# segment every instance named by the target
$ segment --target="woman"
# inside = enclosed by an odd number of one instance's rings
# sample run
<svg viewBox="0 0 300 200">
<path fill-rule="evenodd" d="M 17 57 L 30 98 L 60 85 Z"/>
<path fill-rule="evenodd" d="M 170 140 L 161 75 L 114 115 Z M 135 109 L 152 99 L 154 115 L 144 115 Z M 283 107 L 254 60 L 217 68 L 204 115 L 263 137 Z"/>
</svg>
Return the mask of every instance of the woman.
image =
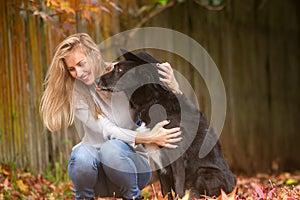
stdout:
<svg viewBox="0 0 300 200">
<path fill-rule="evenodd" d="M 151 169 L 143 148 L 142 143 L 153 143 L 163 147 L 176 148 L 176 142 L 181 141 L 180 134 L 180 128 L 166 129 L 162 127 L 170 122 L 164 121 L 159 123 L 151 130 L 143 132 L 138 132 L 133 130 L 134 126 L 130 118 L 128 108 L 124 108 L 124 104 L 126 97 L 121 93 L 117 94 L 119 103 L 112 105 L 110 97 L 106 92 L 96 91 L 95 82 L 95 78 L 100 76 L 105 70 L 109 66 L 102 60 L 100 52 L 92 39 L 87 34 L 79 33 L 70 36 L 63 41 L 58 45 L 45 79 L 45 90 L 42 97 L 40 110 L 43 122 L 50 131 L 56 131 L 69 126 L 75 121 L 75 123 L 78 133 L 82 135 L 81 142 L 73 148 L 70 158 L 68 168 L 69 175 L 74 185 L 76 199 L 92 199 L 96 196 L 111 196 L 122 197 L 125 199 L 136 199 L 140 197 L 141 191 L 147 184 L 151 177 Z M 168 63 L 158 64 L 159 71 L 165 78 L 160 80 L 175 92 L 180 92 L 178 85 L 174 77 L 171 66 Z M 113 106 L 121 110 L 117 117 L 112 114 Z"/>
</svg>

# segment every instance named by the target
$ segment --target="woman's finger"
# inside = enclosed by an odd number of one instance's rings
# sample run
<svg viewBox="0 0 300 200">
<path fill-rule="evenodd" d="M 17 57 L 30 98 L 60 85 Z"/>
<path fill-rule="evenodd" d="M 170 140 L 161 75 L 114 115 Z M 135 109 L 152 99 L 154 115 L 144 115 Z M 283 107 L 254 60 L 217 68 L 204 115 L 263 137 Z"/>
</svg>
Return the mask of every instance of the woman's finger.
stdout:
<svg viewBox="0 0 300 200">
<path fill-rule="evenodd" d="M 168 84 L 172 82 L 168 79 L 163 78 L 159 78 L 160 81 L 165 83 Z"/>
<path fill-rule="evenodd" d="M 163 146 L 169 148 L 174 149 L 178 147 L 178 145 L 171 144 L 167 144 Z"/>
<path fill-rule="evenodd" d="M 178 132 L 182 132 L 180 131 L 180 127 L 174 127 L 176 128 L 165 129 L 166 133 L 170 134 Z"/>
<path fill-rule="evenodd" d="M 163 71 L 169 74 L 173 73 L 173 70 L 170 64 L 168 63 L 160 63 L 162 64 L 158 63 L 156 66 L 160 69 L 159 70 Z"/>
<path fill-rule="evenodd" d="M 169 78 L 173 75 L 171 74 L 167 71 L 165 71 L 158 69 L 158 72 L 160 76 L 161 77 L 171 79 Z"/>
<path fill-rule="evenodd" d="M 169 120 L 166 120 L 162 121 L 158 123 L 157 122 L 157 126 L 163 127 L 164 126 L 170 123 L 170 121 Z"/>
<path fill-rule="evenodd" d="M 164 63 L 159 63 L 159 66 L 164 67 L 171 69 L 171 67 L 170 63 L 166 62 L 162 62 Z"/>
<path fill-rule="evenodd" d="M 178 132 L 172 133 L 170 135 L 170 132 L 167 136 L 167 138 L 175 138 L 181 135 L 183 133 L 180 131 L 176 131 Z"/>
<path fill-rule="evenodd" d="M 176 143 L 182 141 L 183 138 L 181 137 L 177 137 L 179 138 L 173 138 L 168 140 L 169 143 Z"/>
<path fill-rule="evenodd" d="M 168 76 L 168 72 L 167 74 L 166 72 L 159 69 L 158 71 L 159 75 L 160 75 L 164 77 Z"/>
</svg>

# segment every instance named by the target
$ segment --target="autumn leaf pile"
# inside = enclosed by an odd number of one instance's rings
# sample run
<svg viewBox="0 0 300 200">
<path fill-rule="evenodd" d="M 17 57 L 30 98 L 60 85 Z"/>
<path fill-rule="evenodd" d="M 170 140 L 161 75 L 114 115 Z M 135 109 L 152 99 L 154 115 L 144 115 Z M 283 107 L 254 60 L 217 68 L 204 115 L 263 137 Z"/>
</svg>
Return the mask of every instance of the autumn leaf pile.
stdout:
<svg viewBox="0 0 300 200">
<path fill-rule="evenodd" d="M 74 196 L 71 183 L 68 181 L 63 182 L 57 181 L 53 178 L 45 179 L 42 174 L 35 175 L 29 172 L 19 169 L 15 169 L 13 165 L 0 164 L 0 200 L 7 199 L 47 199 L 51 200 L 62 199 L 73 199 Z"/>
<path fill-rule="evenodd" d="M 36 175 L 25 170 L 16 169 L 10 165 L 0 164 L 0 200 L 9 199 L 39 199 L 50 200 L 63 199 L 65 200 L 70 199 L 74 199 L 73 187 L 69 180 L 62 181 L 49 178 L 41 174 Z M 203 196 L 202 200 L 300 200 L 300 173 L 282 173 L 278 175 L 257 174 L 256 176 L 250 177 L 240 175 L 237 179 L 237 185 L 233 192 L 226 194 L 223 191 L 219 197 L 213 197 Z M 159 182 L 157 182 L 148 185 L 142 192 L 145 198 L 151 200 L 167 200 L 167 197 L 163 197 L 160 191 L 160 187 Z M 175 200 L 188 200 L 189 196 L 188 191 L 182 199 L 174 196 Z"/>
</svg>

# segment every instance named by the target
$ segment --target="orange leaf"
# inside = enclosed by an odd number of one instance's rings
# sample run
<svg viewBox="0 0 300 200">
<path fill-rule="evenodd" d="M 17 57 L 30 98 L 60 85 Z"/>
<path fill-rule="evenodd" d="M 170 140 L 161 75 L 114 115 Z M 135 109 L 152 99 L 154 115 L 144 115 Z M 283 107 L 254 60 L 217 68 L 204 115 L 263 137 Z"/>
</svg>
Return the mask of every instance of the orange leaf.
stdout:
<svg viewBox="0 0 300 200">
<path fill-rule="evenodd" d="M 4 175 L 9 176 L 11 174 L 10 171 L 8 171 L 4 169 L 3 168 L 2 172 Z"/>
<path fill-rule="evenodd" d="M 55 0 L 49 0 L 51 5 L 55 7 L 60 7 L 60 2 Z"/>
<path fill-rule="evenodd" d="M 221 193 L 219 197 L 218 196 L 217 200 L 236 200 L 236 194 L 235 196 L 237 187 L 235 187 L 233 191 L 228 195 L 221 189 Z"/>
<path fill-rule="evenodd" d="M 231 199 L 234 200 L 236 199 L 236 195 L 237 187 L 236 185 L 232 192 L 228 195 L 228 198 L 231 200 Z"/>
<path fill-rule="evenodd" d="M 22 180 L 20 179 L 16 181 L 16 183 L 22 193 L 27 193 L 28 191 L 28 186 L 24 184 Z"/>
<path fill-rule="evenodd" d="M 82 18 L 88 20 L 89 22 L 90 24 L 92 20 L 92 18 L 91 13 L 89 11 L 85 10 L 84 9 L 81 15 Z"/>
</svg>

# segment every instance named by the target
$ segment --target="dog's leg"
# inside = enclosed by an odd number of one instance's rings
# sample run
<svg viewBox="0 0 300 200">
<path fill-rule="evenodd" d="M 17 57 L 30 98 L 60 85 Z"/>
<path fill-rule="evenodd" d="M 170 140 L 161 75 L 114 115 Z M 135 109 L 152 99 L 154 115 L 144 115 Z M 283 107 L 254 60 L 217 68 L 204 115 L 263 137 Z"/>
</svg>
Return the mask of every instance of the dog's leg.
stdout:
<svg viewBox="0 0 300 200">
<path fill-rule="evenodd" d="M 185 193 L 185 174 L 184 159 L 182 155 L 180 158 L 171 164 L 172 169 L 172 173 L 174 181 L 174 188 L 176 195 L 178 195 L 181 199 L 184 195 Z"/>
<path fill-rule="evenodd" d="M 162 193 L 164 197 L 167 195 L 168 195 L 168 200 L 173 200 L 172 191 L 172 187 L 174 182 L 172 174 L 172 170 L 170 166 L 170 165 L 165 167 L 166 171 L 166 173 L 163 173 L 159 170 L 158 176 L 160 181 Z"/>
</svg>

